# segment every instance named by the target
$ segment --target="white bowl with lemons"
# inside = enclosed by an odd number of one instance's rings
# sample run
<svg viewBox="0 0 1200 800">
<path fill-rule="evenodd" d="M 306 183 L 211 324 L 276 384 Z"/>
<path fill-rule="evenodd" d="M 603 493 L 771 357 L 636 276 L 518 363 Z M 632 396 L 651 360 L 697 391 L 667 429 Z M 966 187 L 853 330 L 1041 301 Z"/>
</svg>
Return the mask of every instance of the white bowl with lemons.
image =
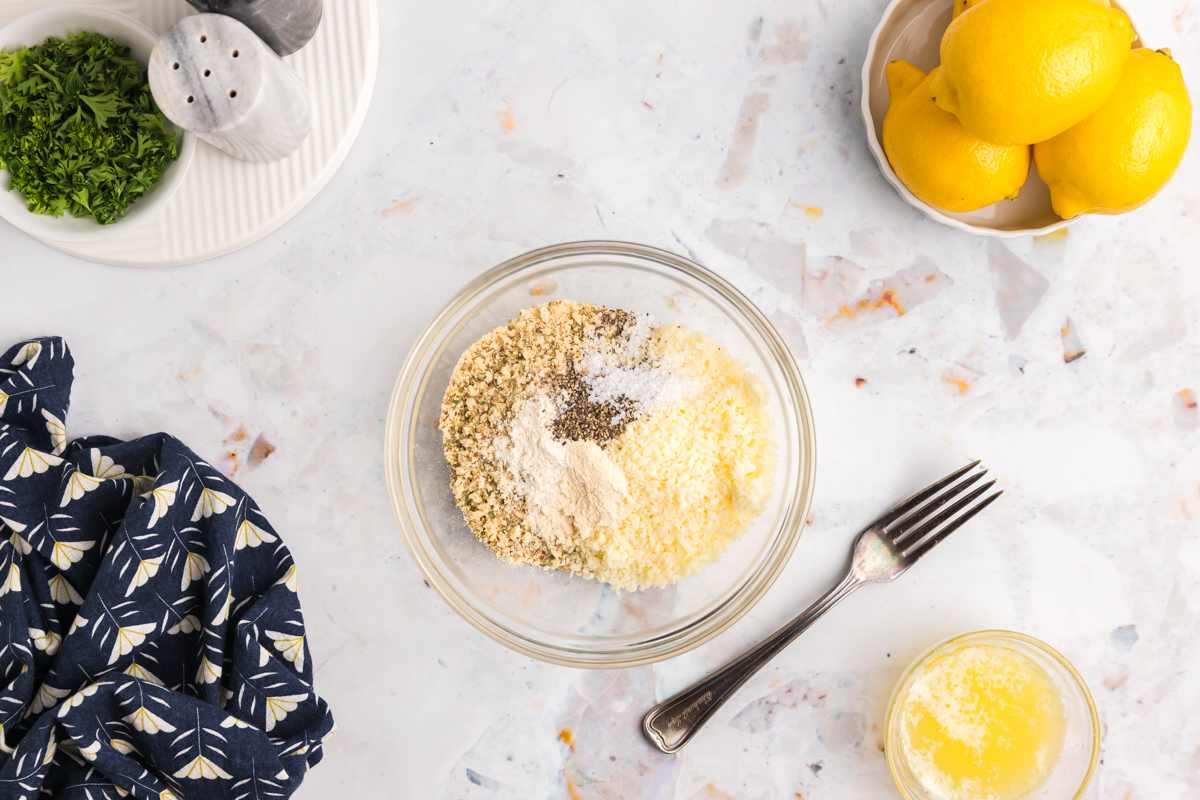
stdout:
<svg viewBox="0 0 1200 800">
<path fill-rule="evenodd" d="M 1001 201 L 973 211 L 955 213 L 935 208 L 917 197 L 899 180 L 882 147 L 882 129 L 889 102 L 889 94 L 885 73 L 890 62 L 902 59 L 927 72 L 938 66 L 941 39 L 953 17 L 953 0 L 891 0 L 871 38 L 862 72 L 862 110 L 869 147 L 884 177 L 905 201 L 932 220 L 971 234 L 1004 238 L 1051 234 L 1077 221 L 1081 216 L 1064 219 L 1053 210 L 1049 190 L 1033 165 L 1017 199 Z M 1138 24 L 1129 16 L 1135 35 L 1132 48 L 1142 47 Z M 1128 10 L 1113 1 L 1112 6 L 1128 14 Z"/>
</svg>

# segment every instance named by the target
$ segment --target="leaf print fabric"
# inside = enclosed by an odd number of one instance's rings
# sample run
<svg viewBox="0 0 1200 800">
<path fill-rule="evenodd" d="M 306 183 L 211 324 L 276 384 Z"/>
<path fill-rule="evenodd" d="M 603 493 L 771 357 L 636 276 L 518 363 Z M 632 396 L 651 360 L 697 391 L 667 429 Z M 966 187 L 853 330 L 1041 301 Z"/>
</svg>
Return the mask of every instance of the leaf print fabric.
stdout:
<svg viewBox="0 0 1200 800">
<path fill-rule="evenodd" d="M 215 800 L 241 796 L 287 798 L 322 755 L 322 741 L 335 727 L 327 705 L 315 694 L 293 560 L 276 532 L 247 495 L 172 436 L 157 434 L 126 443 L 103 436 L 67 441 L 66 424 L 74 360 L 60 338 L 24 342 L 0 356 L 0 800 L 52 796 L 57 800 L 114 800 L 129 796 L 167 800 Z"/>
</svg>

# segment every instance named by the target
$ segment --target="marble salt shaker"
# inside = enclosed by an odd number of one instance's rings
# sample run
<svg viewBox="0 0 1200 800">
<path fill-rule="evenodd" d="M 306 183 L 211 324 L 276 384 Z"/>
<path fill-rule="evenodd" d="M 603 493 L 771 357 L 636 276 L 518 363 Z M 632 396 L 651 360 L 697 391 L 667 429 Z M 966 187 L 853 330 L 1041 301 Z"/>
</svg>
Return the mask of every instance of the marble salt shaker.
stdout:
<svg viewBox="0 0 1200 800">
<path fill-rule="evenodd" d="M 247 26 L 232 17 L 216 14 L 202 14 L 184 17 L 161 37 L 151 56 L 148 73 L 153 95 L 161 110 L 173 123 L 241 160 L 263 163 L 280 160 L 296 151 L 308 135 L 312 124 L 312 102 L 303 80 Z"/>
<path fill-rule="evenodd" d="M 286 56 L 302 48 L 314 35 L 322 20 L 323 0 L 187 0 L 190 4 L 202 12 L 220 13 L 237 19 L 247 25 L 281 56 Z"/>
</svg>

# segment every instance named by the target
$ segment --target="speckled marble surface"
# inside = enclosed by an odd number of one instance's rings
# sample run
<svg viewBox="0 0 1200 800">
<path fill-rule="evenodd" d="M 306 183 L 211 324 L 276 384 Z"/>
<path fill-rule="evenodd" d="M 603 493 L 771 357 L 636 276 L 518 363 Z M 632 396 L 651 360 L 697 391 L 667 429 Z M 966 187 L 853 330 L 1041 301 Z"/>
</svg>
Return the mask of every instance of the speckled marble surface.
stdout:
<svg viewBox="0 0 1200 800">
<path fill-rule="evenodd" d="M 895 798 L 880 745 L 884 703 L 903 666 L 934 641 L 967 630 L 1002 626 L 1042 637 L 1074 661 L 1094 690 L 1104 728 L 1103 760 L 1089 798 L 1196 798 L 1200 783 L 1200 416 L 1193 401 L 1200 390 L 1200 152 L 1193 148 L 1173 184 L 1149 207 L 1121 218 L 1083 220 L 1064 238 L 1004 243 L 968 237 L 922 219 L 883 182 L 866 148 L 858 108 L 858 69 L 882 2 L 456 0 L 432 4 L 381 2 L 385 44 L 375 104 L 357 147 L 323 195 L 276 235 L 239 254 L 194 267 L 145 272 L 85 264 L 0 227 L 0 341 L 51 333 L 66 336 L 79 363 L 69 434 L 174 432 L 251 491 L 290 545 L 298 563 L 319 690 L 330 702 L 342 728 L 297 797 L 443 798 Z M 813 397 L 821 457 L 812 521 L 783 577 L 749 616 L 713 643 L 667 663 L 615 673 L 563 670 L 514 655 L 459 620 L 422 581 L 394 528 L 380 464 L 386 399 L 408 348 L 435 309 L 481 270 L 536 246 L 582 238 L 625 238 L 689 254 L 733 281 L 772 317 L 794 349 Z M 1005 498 L 895 584 L 860 591 L 755 678 L 677 759 L 651 752 L 635 731 L 642 710 L 720 664 L 807 604 L 837 576 L 856 530 L 891 502 L 969 458 L 984 458 L 1007 489 Z M 1200 87 L 1200 6 L 1193 0 L 1143 0 L 1137 11 L 1155 46 L 1171 46 L 1192 87 Z"/>
</svg>

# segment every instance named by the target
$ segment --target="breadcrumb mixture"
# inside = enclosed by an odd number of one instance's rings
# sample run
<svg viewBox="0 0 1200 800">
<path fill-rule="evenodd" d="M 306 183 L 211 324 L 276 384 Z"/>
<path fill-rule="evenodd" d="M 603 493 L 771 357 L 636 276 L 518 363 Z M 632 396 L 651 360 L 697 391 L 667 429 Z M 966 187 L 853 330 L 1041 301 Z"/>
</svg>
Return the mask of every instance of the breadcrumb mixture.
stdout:
<svg viewBox="0 0 1200 800">
<path fill-rule="evenodd" d="M 513 564 L 562 569 L 627 590 L 664 585 L 696 573 L 744 534 L 769 504 L 777 456 L 765 385 L 709 336 L 677 325 L 662 325 L 649 316 L 562 300 L 530 308 L 476 342 L 460 359 L 444 398 L 440 425 L 455 498 L 473 532 L 498 555 Z M 591 474 L 623 477 L 618 513 L 608 506 L 601 525 L 594 518 L 574 520 L 563 509 L 588 509 L 588 486 L 613 494 L 596 480 L 554 471 L 573 463 L 566 442 L 588 442 Z M 524 409 L 521 447 L 513 449 L 514 418 Z M 527 427 L 539 418 L 547 426 L 543 436 Z M 515 452 L 525 452 L 529 465 L 511 463 Z"/>
<path fill-rule="evenodd" d="M 470 529 L 499 556 L 513 563 L 563 569 L 570 555 L 538 535 L 527 522 L 528 510 L 524 501 L 505 489 L 512 479 L 496 455 L 495 439 L 506 435 L 521 402 L 544 390 L 562 398 L 571 379 L 575 362 L 588 350 L 603 348 L 622 333 L 628 316 L 624 312 L 562 300 L 526 309 L 514 319 L 484 336 L 462 355 L 453 373 L 442 404 L 440 421 L 446 458 L 451 470 L 453 493 Z"/>
</svg>

